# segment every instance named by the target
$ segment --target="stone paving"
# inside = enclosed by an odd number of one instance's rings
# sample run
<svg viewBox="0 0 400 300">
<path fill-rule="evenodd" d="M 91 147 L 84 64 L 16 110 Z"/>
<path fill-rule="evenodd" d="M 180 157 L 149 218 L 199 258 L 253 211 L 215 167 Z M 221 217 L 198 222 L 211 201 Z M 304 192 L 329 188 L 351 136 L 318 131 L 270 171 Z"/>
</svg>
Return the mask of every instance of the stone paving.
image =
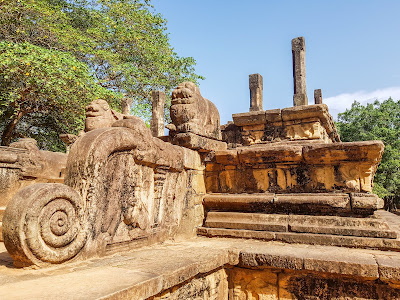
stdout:
<svg viewBox="0 0 400 300">
<path fill-rule="evenodd" d="M 11 260 L 2 243 L 0 247 L 0 295 L 7 299 L 145 299 L 191 279 L 198 275 L 204 274 L 225 266 L 236 266 L 244 268 L 276 268 L 285 269 L 355 277 L 365 280 L 376 280 L 396 285 L 400 282 L 400 252 L 353 249 L 338 247 L 295 244 L 290 245 L 277 242 L 267 242 L 248 240 L 244 243 L 241 239 L 207 238 L 198 237 L 187 241 L 175 242 L 171 241 L 123 253 L 41 269 L 14 269 Z"/>
</svg>

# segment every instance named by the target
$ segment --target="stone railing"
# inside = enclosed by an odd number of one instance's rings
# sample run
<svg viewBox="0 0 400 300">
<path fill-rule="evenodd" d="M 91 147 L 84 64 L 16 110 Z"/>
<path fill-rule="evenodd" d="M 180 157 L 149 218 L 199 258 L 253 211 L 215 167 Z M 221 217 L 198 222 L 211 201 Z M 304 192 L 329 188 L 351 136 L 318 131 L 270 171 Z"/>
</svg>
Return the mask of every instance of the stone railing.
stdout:
<svg viewBox="0 0 400 300">
<path fill-rule="evenodd" d="M 201 224 L 203 218 L 201 201 L 204 190 L 203 177 L 200 159 L 197 152 L 172 145 L 152 136 L 150 131 L 140 119 L 133 117 L 115 122 L 112 127 L 96 129 L 85 134 L 74 143 L 70 150 L 66 169 L 65 184 L 34 184 L 20 190 L 8 204 L 3 221 L 3 232 L 5 245 L 13 259 L 16 266 L 55 264 L 102 254 L 125 247 L 130 248 L 134 243 L 142 245 L 164 240 L 177 235 L 195 235 L 195 226 Z"/>
</svg>

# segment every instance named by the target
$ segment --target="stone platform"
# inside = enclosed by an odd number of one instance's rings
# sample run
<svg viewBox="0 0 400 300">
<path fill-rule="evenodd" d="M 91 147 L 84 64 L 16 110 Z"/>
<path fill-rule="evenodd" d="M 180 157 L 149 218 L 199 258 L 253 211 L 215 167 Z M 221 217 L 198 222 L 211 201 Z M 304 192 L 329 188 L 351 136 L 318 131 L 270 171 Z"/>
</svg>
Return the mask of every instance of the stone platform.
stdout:
<svg viewBox="0 0 400 300">
<path fill-rule="evenodd" d="M 315 295 L 350 297 L 359 296 L 368 299 L 392 299 L 400 297 L 400 253 L 387 251 L 352 249 L 327 246 L 315 246 L 296 244 L 289 245 L 276 242 L 266 242 L 249 240 L 245 243 L 239 239 L 211 239 L 198 237 L 184 242 L 168 242 L 120 254 L 36 270 L 32 269 L 13 269 L 11 260 L 1 243 L 0 248 L 0 295 L 6 299 L 172 299 L 232 299 L 245 293 L 255 295 L 267 295 L 272 298 L 293 299 Z M 307 287 L 299 290 L 300 283 Z M 314 283 L 307 286 L 307 281 Z M 325 290 L 319 290 L 325 285 Z"/>
</svg>

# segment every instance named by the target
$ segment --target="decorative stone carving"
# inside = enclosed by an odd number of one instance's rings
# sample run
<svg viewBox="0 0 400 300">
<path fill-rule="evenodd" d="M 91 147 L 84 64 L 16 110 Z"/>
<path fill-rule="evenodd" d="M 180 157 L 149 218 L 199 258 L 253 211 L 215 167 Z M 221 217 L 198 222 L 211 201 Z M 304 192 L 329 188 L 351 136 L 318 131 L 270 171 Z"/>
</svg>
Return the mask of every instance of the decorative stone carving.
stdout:
<svg viewBox="0 0 400 300">
<path fill-rule="evenodd" d="M 313 142 L 332 143 L 341 142 L 332 118 L 329 113 L 328 108 L 325 104 L 316 105 L 298 106 L 288 108 L 263 111 L 256 111 L 245 113 L 233 114 L 234 125 L 240 129 L 241 141 L 242 145 L 249 145 L 274 142 L 296 141 L 307 142 L 313 139 Z M 228 128 L 224 127 L 224 141 L 232 144 L 233 140 L 228 138 L 234 134 L 227 133 L 227 129 L 236 130 L 235 127 Z"/>
<path fill-rule="evenodd" d="M 88 132 L 95 129 L 107 127 L 111 127 L 115 121 L 123 119 L 123 114 L 117 112 L 111 109 L 106 100 L 98 99 L 93 101 L 86 107 L 85 132 Z"/>
<path fill-rule="evenodd" d="M 25 266 L 33 263 L 39 265 L 45 262 L 50 263 L 61 263 L 72 258 L 79 252 L 86 242 L 88 231 L 88 225 L 84 212 L 84 202 L 76 191 L 69 187 L 62 184 L 45 184 L 41 183 L 32 185 L 20 190 L 8 205 L 3 220 L 3 228 L 4 242 L 7 249 L 12 255 L 16 266 Z"/>
<path fill-rule="evenodd" d="M 199 89 L 193 82 L 185 82 L 178 85 L 178 86 L 172 93 L 172 98 L 170 112 L 172 123 L 168 127 L 173 134 L 182 133 L 193 133 L 202 136 L 215 139 L 221 139 L 220 122 L 219 112 L 214 104 L 209 100 L 202 97 Z"/>
<path fill-rule="evenodd" d="M 111 127 L 113 123 L 119 120 L 126 118 L 130 118 L 129 112 L 132 101 L 129 97 L 122 100 L 121 106 L 122 110 L 127 114 L 121 113 L 111 109 L 107 101 L 102 99 L 97 99 L 91 102 L 85 109 L 85 126 L 84 131 L 81 131 L 78 136 L 73 134 L 60 134 L 60 138 L 67 146 L 67 153 L 69 153 L 70 148 L 74 142 L 78 139 L 79 136 L 83 136 L 85 133 L 95 129 L 103 128 L 107 127 Z"/>
<path fill-rule="evenodd" d="M 31 184 L 42 182 L 63 182 L 65 168 L 67 160 L 67 154 L 63 153 L 52 152 L 39 150 L 36 140 L 28 138 L 24 138 L 10 144 L 10 147 L 0 147 L 0 236 L 0 242 L 2 238 L 1 234 L 2 230 L 2 220 L 4 211 L 10 200 L 20 189 Z"/>
<path fill-rule="evenodd" d="M 321 125 L 320 122 L 309 122 L 311 123 L 295 124 L 287 128 L 286 135 L 286 137 L 290 140 L 305 140 L 303 139 L 309 140 L 318 139 L 322 140 L 329 139 L 324 129 Z"/>
<path fill-rule="evenodd" d="M 185 220 L 187 215 L 193 216 L 196 205 L 201 205 L 203 191 L 197 181 L 202 179 L 200 160 L 196 152 L 166 143 L 157 138 L 152 137 L 151 132 L 140 118 L 132 116 L 113 123 L 111 127 L 90 130 L 72 145 L 67 161 L 65 184 L 35 184 L 19 191 L 7 207 L 4 222 L 4 236 L 6 246 L 18 267 L 33 264 L 41 266 L 102 254 L 130 243 L 148 244 L 163 240 L 188 231 L 193 234 L 196 222 L 201 223 L 202 217 Z M 191 196 L 193 200 L 190 205 L 185 205 L 187 195 Z M 186 226 L 181 225 L 184 221 Z"/>
<path fill-rule="evenodd" d="M 275 143 L 246 147 L 225 151 L 216 151 L 212 159 L 207 163 L 206 174 L 207 191 L 215 193 L 242 193 L 271 192 L 331 192 L 335 191 L 350 192 L 371 192 L 373 177 L 383 152 L 384 146 L 382 142 L 375 141 L 367 142 L 335 143 L 328 144 L 318 143 L 306 145 L 301 144 Z"/>
</svg>

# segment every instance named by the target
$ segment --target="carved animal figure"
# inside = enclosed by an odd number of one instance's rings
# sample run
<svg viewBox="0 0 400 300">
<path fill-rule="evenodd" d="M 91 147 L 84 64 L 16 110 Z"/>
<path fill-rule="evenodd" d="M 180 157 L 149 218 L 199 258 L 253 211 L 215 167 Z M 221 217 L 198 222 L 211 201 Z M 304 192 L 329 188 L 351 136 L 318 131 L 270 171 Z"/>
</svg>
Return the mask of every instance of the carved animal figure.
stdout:
<svg viewBox="0 0 400 300">
<path fill-rule="evenodd" d="M 199 89 L 193 82 L 182 82 L 172 93 L 172 98 L 170 112 L 172 123 L 167 126 L 172 134 L 188 132 L 194 133 L 199 135 L 216 139 L 221 139 L 220 122 L 220 118 L 219 113 L 215 105 L 209 100 L 202 97 Z"/>
<path fill-rule="evenodd" d="M 104 99 L 98 99 L 91 102 L 86 108 L 85 132 L 88 132 L 92 130 L 100 128 L 111 127 L 115 121 L 123 119 L 124 115 L 115 111 L 110 108 L 109 104 Z"/>
</svg>

